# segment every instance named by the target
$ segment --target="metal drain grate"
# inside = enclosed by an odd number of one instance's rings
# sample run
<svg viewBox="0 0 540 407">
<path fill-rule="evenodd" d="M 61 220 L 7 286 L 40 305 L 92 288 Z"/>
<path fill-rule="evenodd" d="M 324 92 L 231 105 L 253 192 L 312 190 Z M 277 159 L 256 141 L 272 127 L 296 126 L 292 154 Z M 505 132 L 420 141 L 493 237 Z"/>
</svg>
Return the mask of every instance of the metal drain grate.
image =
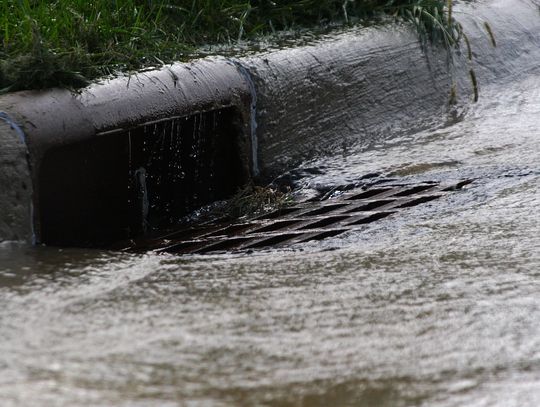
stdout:
<svg viewBox="0 0 540 407">
<path fill-rule="evenodd" d="M 246 250 L 270 247 L 276 247 L 333 237 L 348 231 L 360 229 L 364 225 L 387 217 L 411 207 L 435 200 L 455 190 L 459 190 L 473 181 L 463 180 L 445 184 L 433 182 L 411 185 L 404 184 L 379 186 L 367 189 L 359 189 L 346 192 L 338 197 L 321 201 L 301 203 L 272 212 L 250 220 L 236 223 L 218 223 L 198 225 L 172 232 L 162 236 L 135 243 L 123 250 L 132 251 L 153 251 L 157 253 L 200 254 L 224 251 Z"/>
</svg>

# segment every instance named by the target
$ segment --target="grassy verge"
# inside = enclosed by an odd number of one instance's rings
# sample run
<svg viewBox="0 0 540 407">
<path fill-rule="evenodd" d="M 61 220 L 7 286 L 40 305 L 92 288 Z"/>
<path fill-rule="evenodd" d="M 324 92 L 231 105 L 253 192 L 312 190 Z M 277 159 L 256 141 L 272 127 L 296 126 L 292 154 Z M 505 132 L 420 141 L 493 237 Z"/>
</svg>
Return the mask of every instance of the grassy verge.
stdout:
<svg viewBox="0 0 540 407">
<path fill-rule="evenodd" d="M 58 86 L 77 88 L 86 85 L 90 80 L 122 71 L 128 71 L 189 58 L 198 46 L 217 43 L 231 43 L 284 29 L 318 27 L 332 23 L 350 24 L 384 15 L 409 21 L 415 24 L 422 39 L 440 41 L 450 48 L 459 41 L 461 31 L 451 15 L 452 0 L 92 0 L 3 0 L 0 4 L 0 93 L 25 89 L 37 89 Z"/>
</svg>

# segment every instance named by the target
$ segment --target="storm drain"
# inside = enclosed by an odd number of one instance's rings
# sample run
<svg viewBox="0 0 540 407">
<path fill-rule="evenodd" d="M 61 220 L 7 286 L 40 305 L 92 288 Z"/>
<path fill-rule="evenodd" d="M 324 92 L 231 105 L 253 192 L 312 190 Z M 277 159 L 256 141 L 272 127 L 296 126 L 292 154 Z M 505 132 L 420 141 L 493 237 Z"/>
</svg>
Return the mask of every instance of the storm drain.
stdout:
<svg viewBox="0 0 540 407">
<path fill-rule="evenodd" d="M 381 186 L 344 192 L 336 197 L 320 201 L 312 201 L 300 203 L 245 221 L 233 223 L 209 223 L 192 226 L 174 231 L 142 242 L 135 242 L 123 250 L 132 251 L 152 251 L 158 253 L 189 254 L 200 254 L 288 246 L 294 244 L 317 240 L 321 240 L 339 235 L 348 231 L 359 230 L 365 225 L 404 212 L 408 208 L 426 203 L 440 198 L 471 183 L 469 179 L 450 183 L 428 182 L 414 185 L 398 184 Z"/>
</svg>

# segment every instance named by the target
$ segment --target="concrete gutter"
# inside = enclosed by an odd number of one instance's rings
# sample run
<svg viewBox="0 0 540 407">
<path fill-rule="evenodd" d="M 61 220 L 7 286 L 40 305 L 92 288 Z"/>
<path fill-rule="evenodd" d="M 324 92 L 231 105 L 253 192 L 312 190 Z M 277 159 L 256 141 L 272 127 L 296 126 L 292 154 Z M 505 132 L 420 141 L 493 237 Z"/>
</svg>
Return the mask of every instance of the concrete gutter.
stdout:
<svg viewBox="0 0 540 407">
<path fill-rule="evenodd" d="M 406 27 L 354 29 L 333 37 L 324 38 L 314 44 L 237 59 L 209 58 L 165 68 L 92 86 L 76 94 L 63 90 L 8 94 L 0 98 L 0 109 L 10 121 L 0 121 L 0 142 L 4 147 L 0 156 L 0 183 L 4 192 L 0 199 L 0 240 L 34 238 L 37 242 L 85 244 L 72 236 L 65 240 L 47 239 L 43 229 L 44 218 L 63 219 L 62 209 L 55 214 L 51 204 L 43 205 L 49 182 L 43 183 L 43 168 L 47 155 L 54 157 L 62 172 L 62 154 L 52 151 L 71 153 L 69 146 L 87 142 L 92 143 L 122 134 L 119 151 L 131 142 L 130 129 L 145 127 L 150 123 L 230 108 L 234 110 L 235 145 L 241 168 L 228 178 L 237 178 L 229 187 L 239 186 L 254 175 L 269 179 L 317 157 L 347 153 L 357 153 L 382 139 L 442 124 L 470 103 L 473 93 L 469 73 L 473 67 L 481 87 L 524 74 L 540 60 L 540 17 L 535 5 L 525 0 L 497 1 L 461 6 L 462 20 L 476 56 L 472 62 L 466 58 L 466 52 L 454 54 L 454 69 L 449 74 L 447 52 L 440 50 L 423 51 L 415 34 Z M 119 180 L 115 187 L 142 189 L 139 195 L 101 195 L 99 167 L 81 167 L 80 171 L 95 172 L 94 178 L 84 175 L 84 181 L 97 184 L 95 202 L 86 203 L 84 214 L 76 211 L 77 200 L 71 201 L 71 221 L 87 216 L 104 216 L 103 220 L 91 219 L 88 223 L 98 224 L 91 238 L 102 229 L 113 238 L 131 234 L 129 216 L 109 230 L 106 225 L 125 211 L 123 200 L 139 199 L 135 209 L 143 208 L 138 215 L 145 222 L 146 188 L 142 188 L 141 170 L 146 170 L 142 164 L 136 168 L 111 168 L 129 179 L 124 186 Z M 450 85 L 453 79 L 457 82 L 460 98 L 458 106 L 448 106 Z M 482 22 L 489 21 L 497 38 L 497 48 L 492 47 Z M 107 207 L 105 200 L 114 198 L 118 201 L 110 207 L 113 213 L 106 216 L 105 211 L 91 213 L 94 206 Z M 63 233 L 77 234 L 77 228 L 55 231 L 57 236 Z M 16 129 L 14 122 L 24 131 L 26 147 Z M 81 193 L 81 200 L 92 200 L 90 195 Z M 92 226 L 82 223 L 79 230 Z M 53 201 L 62 206 L 62 199 Z M 32 217 L 30 201 L 35 210 Z"/>
</svg>

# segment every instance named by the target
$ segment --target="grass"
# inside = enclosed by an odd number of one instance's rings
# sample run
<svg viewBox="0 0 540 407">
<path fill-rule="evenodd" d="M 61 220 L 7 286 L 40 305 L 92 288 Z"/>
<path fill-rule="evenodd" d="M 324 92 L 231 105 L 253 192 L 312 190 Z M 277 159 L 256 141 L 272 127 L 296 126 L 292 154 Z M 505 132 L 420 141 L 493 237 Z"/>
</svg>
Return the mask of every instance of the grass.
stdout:
<svg viewBox="0 0 540 407">
<path fill-rule="evenodd" d="M 1 0 L 0 5 L 0 93 L 25 89 L 39 89 L 57 86 L 79 88 L 99 77 L 191 58 L 198 47 L 209 44 L 225 43 L 229 44 L 286 29 L 319 27 L 331 24 L 351 24 L 383 16 L 409 21 L 415 25 L 422 41 L 435 41 L 452 48 L 458 44 L 463 32 L 452 16 L 452 0 L 208 0 L 14 0 Z"/>
</svg>

